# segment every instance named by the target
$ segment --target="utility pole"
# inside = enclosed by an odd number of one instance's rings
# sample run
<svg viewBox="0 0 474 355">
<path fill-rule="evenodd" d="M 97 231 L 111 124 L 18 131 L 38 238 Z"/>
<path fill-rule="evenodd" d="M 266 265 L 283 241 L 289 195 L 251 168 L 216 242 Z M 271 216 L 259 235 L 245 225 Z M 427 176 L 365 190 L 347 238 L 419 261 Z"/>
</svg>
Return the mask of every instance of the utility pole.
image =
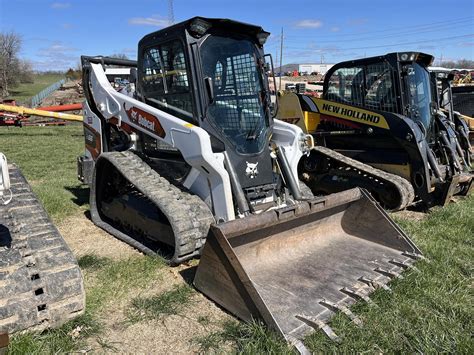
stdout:
<svg viewBox="0 0 474 355">
<path fill-rule="evenodd" d="M 278 49 L 276 49 L 275 56 L 275 63 L 277 66 L 279 61 L 278 58 L 279 58 Z"/>
<path fill-rule="evenodd" d="M 279 90 L 281 90 L 282 81 L 281 78 L 282 65 L 283 51 L 283 28 L 282 26 L 281 33 L 281 37 L 280 54 L 280 66 L 279 70 L 280 74 L 279 79 L 280 77 L 279 84 Z"/>
<path fill-rule="evenodd" d="M 173 4 L 173 0 L 168 0 L 168 19 L 169 25 L 175 24 L 174 23 L 174 13 Z"/>
</svg>

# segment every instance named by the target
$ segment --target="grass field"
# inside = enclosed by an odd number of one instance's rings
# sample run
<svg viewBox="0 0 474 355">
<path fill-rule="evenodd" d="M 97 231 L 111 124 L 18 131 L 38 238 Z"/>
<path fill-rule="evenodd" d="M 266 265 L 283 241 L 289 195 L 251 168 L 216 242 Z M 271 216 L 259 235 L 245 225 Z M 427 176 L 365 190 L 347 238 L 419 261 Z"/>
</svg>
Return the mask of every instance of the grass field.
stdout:
<svg viewBox="0 0 474 355">
<path fill-rule="evenodd" d="M 316 353 L 338 352 L 349 353 L 473 353 L 473 277 L 474 198 L 470 197 L 449 205 L 445 209 L 435 208 L 421 222 L 394 216 L 399 223 L 417 244 L 429 261 L 417 263 L 418 272 L 412 271 L 404 274 L 405 278 L 391 283 L 392 293 L 377 291 L 372 297 L 376 306 L 356 304 L 352 310 L 363 319 L 364 324 L 360 329 L 342 315 L 336 315 L 330 325 L 343 341 L 338 344 L 330 341 L 319 331 L 305 339 L 306 345 Z M 78 260 L 84 273 L 87 293 L 87 311 L 85 315 L 59 329 L 41 334 L 17 335 L 13 339 L 9 353 L 60 353 L 81 350 L 90 339 L 95 339 L 102 347 L 102 351 L 120 351 L 102 335 L 103 319 L 108 303 L 142 289 L 157 279 L 169 277 L 170 268 L 160 260 L 142 256 L 120 261 L 85 254 Z M 79 185 L 76 178 L 76 157 L 83 152 L 82 126 L 61 127 L 37 127 L 0 129 L 0 150 L 12 161 L 19 165 L 55 222 L 60 222 L 75 214 L 87 211 L 87 189 Z M 202 352 L 220 352 L 222 344 L 230 344 L 235 352 L 250 354 L 263 353 L 290 353 L 294 351 L 259 323 L 244 324 L 234 320 L 225 322 L 219 330 L 209 332 L 194 338 Z M 129 309 L 128 322 L 161 322 L 172 314 L 178 314 L 191 304 L 198 293 L 190 287 L 175 287 L 159 294 L 132 296 Z M 79 327 L 84 330 L 77 337 L 73 331 Z M 209 320 L 202 316 L 199 321 L 206 325 Z"/>
<path fill-rule="evenodd" d="M 58 221 L 76 212 L 80 208 L 77 203 L 77 196 L 83 196 L 87 201 L 87 192 L 79 183 L 76 176 L 76 158 L 84 151 L 84 139 L 82 133 L 82 125 L 71 125 L 62 127 L 27 127 L 21 128 L 13 127 L 0 129 L 0 150 L 6 155 L 8 160 L 18 164 L 35 191 L 43 203 L 53 220 Z"/>
<path fill-rule="evenodd" d="M 10 95 L 8 98 L 17 100 L 18 102 L 22 102 L 33 96 L 37 94 L 42 90 L 54 83 L 64 78 L 64 74 L 34 74 L 34 83 L 29 83 L 19 84 L 19 86 L 10 89 Z"/>
</svg>

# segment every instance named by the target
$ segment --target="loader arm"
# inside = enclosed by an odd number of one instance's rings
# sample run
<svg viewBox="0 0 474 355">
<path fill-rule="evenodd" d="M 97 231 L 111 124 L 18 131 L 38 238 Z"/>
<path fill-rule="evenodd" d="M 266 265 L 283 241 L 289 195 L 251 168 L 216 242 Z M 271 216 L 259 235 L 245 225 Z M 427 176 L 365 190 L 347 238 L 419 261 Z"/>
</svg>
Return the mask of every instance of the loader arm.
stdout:
<svg viewBox="0 0 474 355">
<path fill-rule="evenodd" d="M 102 116 L 105 121 L 116 120 L 119 127 L 131 127 L 135 130 L 163 142 L 179 150 L 186 162 L 208 181 L 217 220 L 228 221 L 235 219 L 229 175 L 224 167 L 224 157 L 222 153 L 213 153 L 210 140 L 209 134 L 201 128 L 137 100 L 131 97 L 118 92 L 110 85 L 99 59 L 95 64 L 94 59 L 90 59 L 90 86 L 94 94 L 95 107 L 91 108 L 96 114 Z M 192 191 L 199 195 L 203 191 L 197 187 L 194 187 L 195 192 L 190 186 Z M 195 181 L 199 181 L 196 177 Z"/>
</svg>

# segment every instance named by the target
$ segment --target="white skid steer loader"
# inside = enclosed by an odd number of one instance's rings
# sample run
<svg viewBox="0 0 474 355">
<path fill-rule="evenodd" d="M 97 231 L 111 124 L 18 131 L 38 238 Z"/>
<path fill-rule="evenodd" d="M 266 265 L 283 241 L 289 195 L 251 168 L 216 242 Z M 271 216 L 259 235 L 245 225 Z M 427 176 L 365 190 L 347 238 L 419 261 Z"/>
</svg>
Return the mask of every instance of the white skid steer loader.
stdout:
<svg viewBox="0 0 474 355">
<path fill-rule="evenodd" d="M 172 265 L 202 255 L 194 282 L 197 289 L 241 319 L 259 319 L 303 350 L 300 339 L 312 329 L 325 323 L 333 313 L 368 295 L 379 285 L 383 285 L 413 263 L 421 252 L 364 190 L 354 189 L 316 199 L 298 179 L 297 165 L 301 157 L 311 149 L 312 141 L 296 126 L 272 118 L 267 72 L 272 69 L 266 63 L 263 45 L 269 34 L 259 27 L 224 19 L 210 19 L 197 17 L 148 35 L 139 42 L 137 61 L 98 57 L 82 57 L 84 91 L 87 99 L 84 106 L 85 155 L 78 159 L 79 178 L 90 185 L 91 220 L 103 229 L 147 254 L 160 254 Z M 130 67 L 130 82 L 135 83 L 136 91 L 125 94 L 115 91 L 104 73 L 108 66 Z"/>
</svg>

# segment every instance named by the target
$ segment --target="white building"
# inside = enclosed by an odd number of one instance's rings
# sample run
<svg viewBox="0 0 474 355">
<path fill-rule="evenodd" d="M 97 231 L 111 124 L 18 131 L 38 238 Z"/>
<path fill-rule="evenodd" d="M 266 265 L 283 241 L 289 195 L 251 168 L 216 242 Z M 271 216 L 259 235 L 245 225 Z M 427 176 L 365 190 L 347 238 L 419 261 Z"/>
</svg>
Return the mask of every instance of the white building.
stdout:
<svg viewBox="0 0 474 355">
<path fill-rule="evenodd" d="M 310 74 L 314 72 L 321 74 L 325 74 L 334 64 L 299 64 L 299 66 L 298 71 L 303 74 Z"/>
</svg>

